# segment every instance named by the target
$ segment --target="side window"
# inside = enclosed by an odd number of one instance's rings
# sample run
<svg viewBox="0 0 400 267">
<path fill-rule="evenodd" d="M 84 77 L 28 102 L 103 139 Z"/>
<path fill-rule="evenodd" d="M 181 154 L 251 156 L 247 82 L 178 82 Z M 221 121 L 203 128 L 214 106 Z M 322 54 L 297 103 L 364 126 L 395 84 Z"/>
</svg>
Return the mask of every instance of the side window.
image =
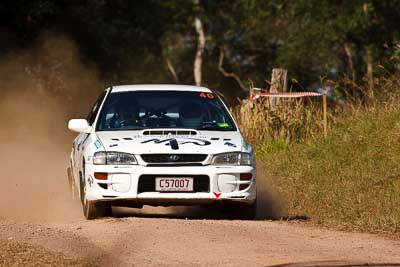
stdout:
<svg viewBox="0 0 400 267">
<path fill-rule="evenodd" d="M 104 91 L 98 98 L 92 108 L 90 112 L 87 117 L 88 124 L 91 125 L 92 125 L 95 119 L 100 107 L 107 92 L 108 91 Z"/>
</svg>

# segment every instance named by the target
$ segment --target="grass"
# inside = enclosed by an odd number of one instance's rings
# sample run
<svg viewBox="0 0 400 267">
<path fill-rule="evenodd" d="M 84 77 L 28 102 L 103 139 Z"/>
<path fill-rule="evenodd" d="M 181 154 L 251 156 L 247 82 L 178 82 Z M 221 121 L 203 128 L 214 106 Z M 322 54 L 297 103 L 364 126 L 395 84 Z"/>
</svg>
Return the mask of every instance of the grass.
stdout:
<svg viewBox="0 0 400 267">
<path fill-rule="evenodd" d="M 308 217 L 312 222 L 320 225 L 364 232 L 384 232 L 400 236 L 400 105 L 400 77 L 378 78 L 375 83 L 376 92 L 373 98 L 350 98 L 330 110 L 330 131 L 327 139 L 322 138 L 321 112 L 320 101 L 310 106 L 298 101 L 285 102 L 276 109 L 272 110 L 266 101 L 257 104 L 252 108 L 240 107 L 235 110 L 236 118 L 244 135 L 256 149 L 258 169 L 258 184 L 261 192 L 268 192 L 272 191 L 275 199 L 270 199 L 276 207 L 276 197 L 284 203 L 280 216 L 291 217 Z"/>
<path fill-rule="evenodd" d="M 262 179 L 266 179 L 273 186 L 285 203 L 284 214 L 288 216 L 295 216 L 304 215 L 310 217 L 312 221 L 318 224 L 343 227 L 359 231 L 400 233 L 400 109 L 389 112 L 384 109 L 375 109 L 368 112 L 346 119 L 334 126 L 327 140 L 321 140 L 308 144 L 290 144 L 282 145 L 282 142 L 268 142 L 267 147 L 274 147 L 266 152 L 263 145 L 259 146 L 258 153 L 259 171 L 266 174 Z"/>
<path fill-rule="evenodd" d="M 322 124 L 321 103 L 309 103 L 305 106 L 303 99 L 297 99 L 293 100 L 287 99 L 281 99 L 281 104 L 273 109 L 267 100 L 263 99 L 262 101 L 248 103 L 245 105 L 236 107 L 233 112 L 242 132 L 250 143 L 255 144 L 261 144 L 266 141 L 271 140 L 279 140 L 287 142 L 306 142 L 320 135 L 322 131 Z"/>
</svg>

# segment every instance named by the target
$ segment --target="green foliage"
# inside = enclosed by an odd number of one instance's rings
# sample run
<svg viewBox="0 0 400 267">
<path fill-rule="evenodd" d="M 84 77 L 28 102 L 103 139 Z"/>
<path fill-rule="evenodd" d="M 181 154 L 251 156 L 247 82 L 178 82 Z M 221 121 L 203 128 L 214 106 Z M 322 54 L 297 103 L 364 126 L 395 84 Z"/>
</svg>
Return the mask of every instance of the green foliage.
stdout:
<svg viewBox="0 0 400 267">
<path fill-rule="evenodd" d="M 364 109 L 363 114 L 342 119 L 339 124 L 335 126 L 328 139 L 315 142 L 311 144 L 294 144 L 283 150 L 271 151 L 262 154 L 258 157 L 260 173 L 267 173 L 266 177 L 258 178 L 270 180 L 286 203 L 286 214 L 291 216 L 307 214 L 314 223 L 333 226 L 337 226 L 358 231 L 399 233 L 400 229 L 400 170 L 399 166 L 400 158 L 400 111 L 398 107 L 391 109 L 380 107 L 372 109 Z"/>
<path fill-rule="evenodd" d="M 290 146 L 289 145 L 286 141 L 280 140 L 268 140 L 257 146 L 256 154 L 261 156 L 265 154 L 276 153 L 284 150 L 288 148 Z"/>
</svg>

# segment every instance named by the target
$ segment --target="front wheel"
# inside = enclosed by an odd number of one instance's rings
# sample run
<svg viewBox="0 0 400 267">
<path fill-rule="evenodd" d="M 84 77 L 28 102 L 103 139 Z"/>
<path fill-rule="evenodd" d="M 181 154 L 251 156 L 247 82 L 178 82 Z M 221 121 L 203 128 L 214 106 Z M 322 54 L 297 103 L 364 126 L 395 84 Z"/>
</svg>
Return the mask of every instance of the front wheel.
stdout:
<svg viewBox="0 0 400 267">
<path fill-rule="evenodd" d="M 96 219 L 101 217 L 110 216 L 112 215 L 112 208 L 110 204 L 106 203 L 95 203 L 91 201 L 86 201 L 83 205 L 83 212 L 86 219 L 89 220 Z"/>
<path fill-rule="evenodd" d="M 227 206 L 226 207 L 228 211 L 234 218 L 244 220 L 252 220 L 256 219 L 257 211 L 257 200 L 255 200 L 252 204 L 242 203 L 233 203 Z"/>
<path fill-rule="evenodd" d="M 252 220 L 256 219 L 257 211 L 257 200 L 252 204 L 244 204 L 240 205 L 243 206 L 239 208 L 239 218 L 245 220 Z"/>
<path fill-rule="evenodd" d="M 106 216 L 111 216 L 112 214 L 112 208 L 110 204 L 109 203 L 95 202 L 87 200 L 86 195 L 86 183 L 81 179 L 80 183 L 81 193 L 81 199 L 83 210 L 84 217 L 88 220 L 90 220 Z"/>
</svg>

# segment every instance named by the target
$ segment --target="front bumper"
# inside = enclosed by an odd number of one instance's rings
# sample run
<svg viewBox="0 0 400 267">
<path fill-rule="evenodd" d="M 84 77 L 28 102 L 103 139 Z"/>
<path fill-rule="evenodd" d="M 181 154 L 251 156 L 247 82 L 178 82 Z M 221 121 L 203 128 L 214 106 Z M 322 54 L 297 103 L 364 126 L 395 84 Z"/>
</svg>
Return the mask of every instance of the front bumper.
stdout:
<svg viewBox="0 0 400 267">
<path fill-rule="evenodd" d="M 128 166 L 98 165 L 86 164 L 86 200 L 95 202 L 102 201 L 121 203 L 127 203 L 141 205 L 167 206 L 172 205 L 185 205 L 208 204 L 219 202 L 239 202 L 253 204 L 256 198 L 256 169 L 252 166 L 215 166 L 211 165 L 205 166 L 175 167 L 151 167 L 138 165 Z M 209 190 L 206 192 L 181 192 L 177 193 L 167 192 L 138 192 L 139 184 L 139 177 L 143 175 L 183 175 L 188 176 L 205 175 L 209 177 Z M 94 178 L 94 172 L 99 172 L 108 173 L 108 180 L 98 180 Z M 252 179 L 249 181 L 240 181 L 240 173 L 252 173 Z"/>
</svg>

